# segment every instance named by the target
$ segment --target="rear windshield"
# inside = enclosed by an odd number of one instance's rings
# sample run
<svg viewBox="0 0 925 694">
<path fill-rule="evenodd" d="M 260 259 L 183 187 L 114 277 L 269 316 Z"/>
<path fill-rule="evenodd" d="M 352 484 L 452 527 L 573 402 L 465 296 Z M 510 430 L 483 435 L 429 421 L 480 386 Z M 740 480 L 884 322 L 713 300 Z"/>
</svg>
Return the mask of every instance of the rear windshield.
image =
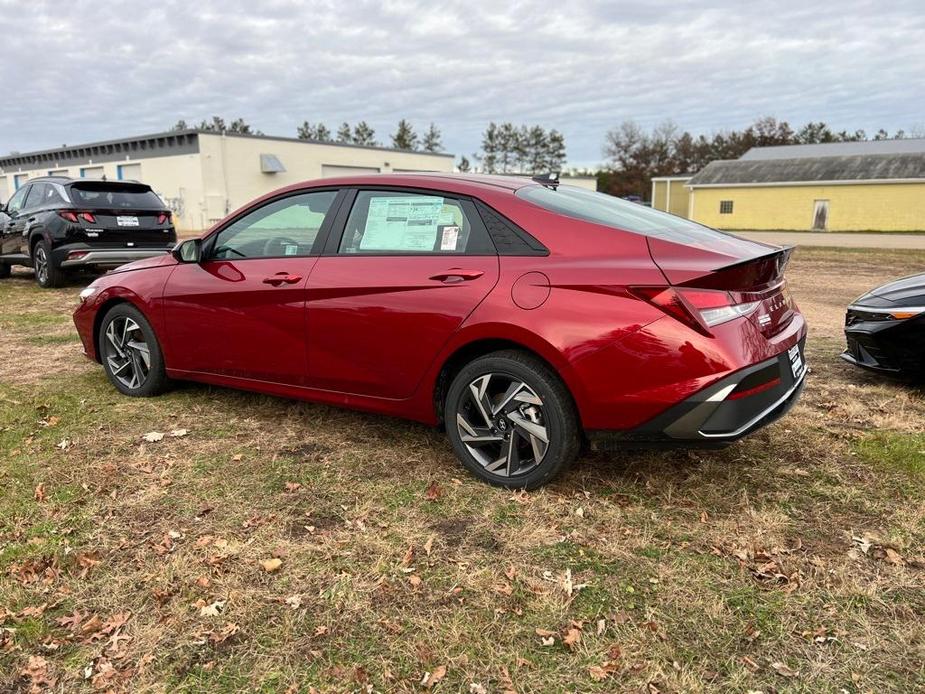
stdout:
<svg viewBox="0 0 925 694">
<path fill-rule="evenodd" d="M 718 250 L 728 247 L 735 247 L 744 243 L 741 239 L 715 230 L 677 216 L 655 210 L 641 204 L 573 186 L 560 185 L 556 190 L 537 185 L 520 188 L 515 195 L 551 211 L 578 219 L 669 241 Z"/>
<path fill-rule="evenodd" d="M 158 196 L 147 186 L 136 186 L 112 185 L 108 186 L 97 184 L 78 184 L 70 187 L 69 194 L 74 205 L 86 207 L 108 209 L 164 209 L 164 204 Z"/>
</svg>

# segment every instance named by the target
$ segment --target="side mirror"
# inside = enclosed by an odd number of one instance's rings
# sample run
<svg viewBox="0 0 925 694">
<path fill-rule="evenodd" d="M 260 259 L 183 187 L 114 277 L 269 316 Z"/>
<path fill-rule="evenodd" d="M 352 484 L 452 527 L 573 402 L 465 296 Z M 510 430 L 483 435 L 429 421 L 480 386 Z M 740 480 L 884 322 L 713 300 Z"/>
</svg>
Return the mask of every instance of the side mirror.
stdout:
<svg viewBox="0 0 925 694">
<path fill-rule="evenodd" d="M 177 261 L 181 263 L 199 263 L 201 259 L 202 247 L 201 239 L 197 238 L 184 241 L 176 245 L 172 252 L 172 254 Z"/>
</svg>

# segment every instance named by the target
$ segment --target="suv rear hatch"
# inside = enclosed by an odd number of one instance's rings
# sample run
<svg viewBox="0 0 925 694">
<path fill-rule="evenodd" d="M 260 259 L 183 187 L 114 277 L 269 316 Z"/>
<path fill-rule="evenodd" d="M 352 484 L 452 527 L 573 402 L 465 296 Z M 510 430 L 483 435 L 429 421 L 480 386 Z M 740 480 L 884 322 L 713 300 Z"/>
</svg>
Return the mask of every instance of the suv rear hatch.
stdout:
<svg viewBox="0 0 925 694">
<path fill-rule="evenodd" d="M 109 181 L 79 181 L 70 185 L 68 191 L 77 221 L 72 230 L 71 239 L 105 246 L 110 244 L 121 247 L 127 244 L 142 245 L 153 243 L 160 245 L 176 239 L 170 213 L 161 200 L 148 185 L 133 182 Z"/>
</svg>

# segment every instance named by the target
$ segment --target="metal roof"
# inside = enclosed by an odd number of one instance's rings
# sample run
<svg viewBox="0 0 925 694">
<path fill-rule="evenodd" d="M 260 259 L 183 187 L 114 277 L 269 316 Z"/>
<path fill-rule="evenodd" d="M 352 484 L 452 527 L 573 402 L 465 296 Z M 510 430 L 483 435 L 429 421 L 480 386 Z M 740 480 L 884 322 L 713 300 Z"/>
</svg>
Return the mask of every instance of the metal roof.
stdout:
<svg viewBox="0 0 925 694">
<path fill-rule="evenodd" d="M 797 145 L 786 145 L 766 147 L 754 147 L 747 151 L 740 159 L 746 160 L 792 159 L 821 157 L 884 154 L 925 153 L 925 138 L 912 138 L 849 142 L 843 142 Z"/>
<path fill-rule="evenodd" d="M 745 160 L 720 160 L 712 162 L 690 179 L 687 186 L 760 185 L 793 183 L 921 180 L 925 183 L 925 152 L 901 154 L 881 154 L 800 158 Z"/>
</svg>

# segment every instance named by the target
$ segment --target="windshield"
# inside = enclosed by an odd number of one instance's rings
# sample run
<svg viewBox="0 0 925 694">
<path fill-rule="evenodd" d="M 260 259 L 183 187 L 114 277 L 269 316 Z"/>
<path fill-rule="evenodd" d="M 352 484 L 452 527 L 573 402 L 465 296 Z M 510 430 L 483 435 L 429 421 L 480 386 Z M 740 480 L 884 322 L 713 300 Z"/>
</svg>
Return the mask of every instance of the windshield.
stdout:
<svg viewBox="0 0 925 694">
<path fill-rule="evenodd" d="M 738 238 L 674 215 L 652 209 L 641 204 L 573 186 L 560 185 L 556 190 L 537 185 L 520 188 L 515 195 L 548 210 L 578 219 L 669 241 L 721 251 L 725 249 L 732 250 L 739 248 L 744 241 Z"/>
<path fill-rule="evenodd" d="M 146 186 L 104 185 L 97 184 L 85 185 L 78 184 L 70 187 L 70 197 L 75 206 L 82 207 L 113 209 L 164 209 L 164 204 L 158 196 Z"/>
</svg>

